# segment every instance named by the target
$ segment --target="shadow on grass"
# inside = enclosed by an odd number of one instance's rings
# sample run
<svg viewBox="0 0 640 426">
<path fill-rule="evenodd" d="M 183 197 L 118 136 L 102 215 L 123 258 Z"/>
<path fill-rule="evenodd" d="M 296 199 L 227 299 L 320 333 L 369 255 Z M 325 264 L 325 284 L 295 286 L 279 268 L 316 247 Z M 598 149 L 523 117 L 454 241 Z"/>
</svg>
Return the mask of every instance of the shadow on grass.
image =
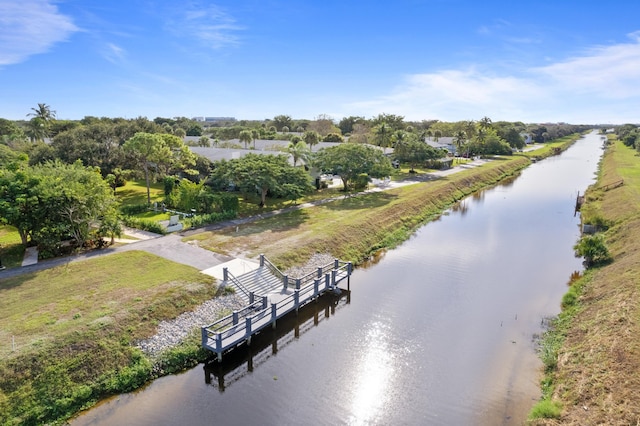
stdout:
<svg viewBox="0 0 640 426">
<path fill-rule="evenodd" d="M 361 210 L 367 208 L 375 208 L 384 206 L 397 199 L 398 195 L 385 192 L 375 192 L 377 193 L 357 194 L 345 194 L 342 199 L 335 200 L 325 205 L 327 209 L 334 210 Z"/>
</svg>

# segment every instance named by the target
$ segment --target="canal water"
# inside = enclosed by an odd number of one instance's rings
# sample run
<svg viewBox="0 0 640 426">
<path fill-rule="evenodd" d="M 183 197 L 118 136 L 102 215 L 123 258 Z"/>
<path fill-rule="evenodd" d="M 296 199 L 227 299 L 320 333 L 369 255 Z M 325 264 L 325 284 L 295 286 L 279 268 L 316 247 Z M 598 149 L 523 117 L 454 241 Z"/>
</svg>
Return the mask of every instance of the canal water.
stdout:
<svg viewBox="0 0 640 426">
<path fill-rule="evenodd" d="M 303 313 L 252 343 L 251 352 L 242 351 L 221 365 L 199 366 L 182 374 L 158 379 L 141 391 L 116 397 L 72 421 L 73 425 L 429 425 L 520 425 L 540 394 L 539 387 L 541 364 L 536 354 L 536 336 L 543 332 L 545 319 L 557 314 L 571 274 L 582 269 L 581 260 L 574 257 L 572 247 L 579 236 L 579 217 L 574 216 L 575 198 L 594 181 L 602 145 L 599 135 L 591 133 L 562 154 L 531 165 L 518 178 L 468 198 L 439 219 L 420 228 L 409 241 L 352 274 L 349 295 L 324 298 L 320 303 L 308 305 Z"/>
</svg>

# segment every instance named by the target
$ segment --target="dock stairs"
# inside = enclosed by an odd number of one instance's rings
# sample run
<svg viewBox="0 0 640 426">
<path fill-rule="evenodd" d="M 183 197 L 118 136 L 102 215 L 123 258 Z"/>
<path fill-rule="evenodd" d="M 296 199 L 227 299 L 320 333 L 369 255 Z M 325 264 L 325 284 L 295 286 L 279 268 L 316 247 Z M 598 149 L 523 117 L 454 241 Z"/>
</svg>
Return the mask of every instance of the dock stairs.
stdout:
<svg viewBox="0 0 640 426">
<path fill-rule="evenodd" d="M 222 287 L 228 286 L 234 289 L 237 295 L 247 303 L 245 307 L 211 324 L 202 327 L 202 347 L 217 354 L 220 361 L 223 353 L 242 343 L 250 344 L 251 336 L 270 324 L 274 329 L 277 320 L 293 310 L 297 312 L 300 307 L 327 291 L 336 290 L 339 282 L 349 278 L 353 270 L 352 262 L 346 262 L 336 259 L 331 263 L 319 267 L 314 271 L 302 277 L 290 278 L 284 274 L 263 255 L 260 255 L 260 265 L 235 277 L 227 267 L 223 267 Z"/>
</svg>

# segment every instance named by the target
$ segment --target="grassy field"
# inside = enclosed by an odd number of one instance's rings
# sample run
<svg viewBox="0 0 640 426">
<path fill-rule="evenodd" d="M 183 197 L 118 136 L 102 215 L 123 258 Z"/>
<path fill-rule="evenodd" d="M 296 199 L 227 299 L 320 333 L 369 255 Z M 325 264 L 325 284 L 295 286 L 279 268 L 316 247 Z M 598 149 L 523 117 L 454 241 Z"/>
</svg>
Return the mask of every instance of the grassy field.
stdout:
<svg viewBox="0 0 640 426">
<path fill-rule="evenodd" d="M 542 342 L 548 353 L 543 358 L 547 371 L 543 385 L 547 400 L 561 408 L 558 420 L 540 420 L 535 424 L 569 424 L 574 425 L 597 424 L 628 425 L 640 423 L 640 157 L 637 151 L 616 141 L 607 151 L 601 163 L 597 182 L 587 191 L 586 202 L 582 209 L 582 223 L 598 223 L 609 227 L 604 234 L 614 260 L 610 264 L 588 270 L 583 277 L 572 284 L 572 291 L 579 295 L 576 302 L 565 307 L 554 328 Z M 624 179 L 624 186 L 604 191 L 601 186 Z"/>
<path fill-rule="evenodd" d="M 106 395 L 135 389 L 153 377 L 152 365 L 131 342 L 153 335 L 159 321 L 173 318 L 213 297 L 218 289 L 211 277 L 201 274 L 195 269 L 142 252 L 127 252 L 64 265 L 55 268 L 0 281 L 0 424 L 42 424 L 58 418 L 63 418 Z"/>
</svg>

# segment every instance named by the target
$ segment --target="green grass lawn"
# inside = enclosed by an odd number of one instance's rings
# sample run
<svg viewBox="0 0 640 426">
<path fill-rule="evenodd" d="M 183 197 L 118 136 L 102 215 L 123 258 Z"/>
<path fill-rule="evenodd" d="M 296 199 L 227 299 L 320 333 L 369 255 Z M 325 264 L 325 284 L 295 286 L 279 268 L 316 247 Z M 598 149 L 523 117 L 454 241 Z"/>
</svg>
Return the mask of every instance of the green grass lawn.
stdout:
<svg viewBox="0 0 640 426">
<path fill-rule="evenodd" d="M 7 342 L 11 335 L 15 338 L 18 353 L 32 350 L 37 342 L 53 341 L 70 333 L 93 328 L 100 325 L 120 321 L 126 322 L 133 313 L 136 318 L 139 310 L 152 305 L 162 298 L 174 293 L 206 293 L 210 296 L 212 292 L 203 289 L 212 287 L 212 278 L 201 274 L 193 268 L 171 262 L 147 253 L 134 251 L 106 256 L 7 279 L 0 281 L 0 341 Z M 149 324 L 125 324 L 147 335 Z M 0 349 L 0 358 L 11 355 L 11 345 L 1 344 Z"/>
<path fill-rule="evenodd" d="M 143 204 L 147 204 L 147 193 L 145 181 L 128 181 L 124 186 L 116 189 L 116 196 L 120 202 L 124 205 Z M 163 183 L 159 182 L 150 184 L 150 189 L 151 203 L 156 202 L 161 202 L 164 198 L 164 188 Z"/>
<path fill-rule="evenodd" d="M 18 231 L 13 226 L 2 226 L 0 229 L 0 258 L 2 261 L 2 265 L 8 268 L 19 266 L 21 265 L 24 255 L 24 251 Z"/>
</svg>

